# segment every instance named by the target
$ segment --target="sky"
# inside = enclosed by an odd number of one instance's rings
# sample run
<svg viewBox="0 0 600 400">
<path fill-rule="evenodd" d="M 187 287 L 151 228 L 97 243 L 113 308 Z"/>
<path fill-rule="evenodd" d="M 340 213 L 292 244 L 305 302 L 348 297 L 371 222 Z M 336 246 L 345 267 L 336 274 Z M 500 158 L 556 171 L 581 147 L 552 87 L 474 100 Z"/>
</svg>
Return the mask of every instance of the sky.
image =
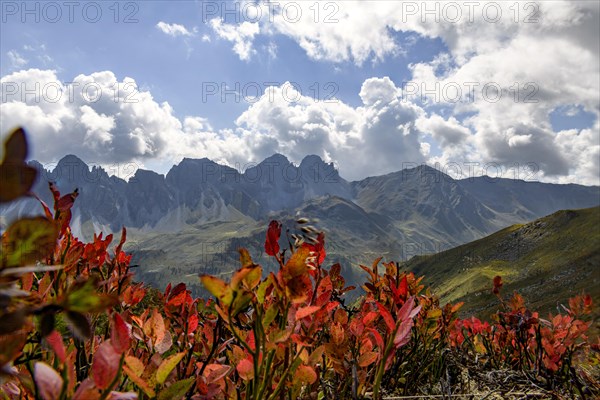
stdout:
<svg viewBox="0 0 600 400">
<path fill-rule="evenodd" d="M 184 158 L 207 158 L 243 170 L 277 152 L 298 164 L 309 153 L 335 164 L 343 178 L 356 180 L 426 163 L 460 179 L 478 175 L 559 183 L 600 185 L 600 1 L 538 1 L 311 1 L 12 1 L 0 0 L 0 131 L 3 139 L 14 126 L 24 126 L 30 136 L 31 157 L 49 166 L 67 154 L 75 154 L 91 165 L 100 165 L 125 180 L 132 175 L 132 166 L 164 173 Z"/>
</svg>

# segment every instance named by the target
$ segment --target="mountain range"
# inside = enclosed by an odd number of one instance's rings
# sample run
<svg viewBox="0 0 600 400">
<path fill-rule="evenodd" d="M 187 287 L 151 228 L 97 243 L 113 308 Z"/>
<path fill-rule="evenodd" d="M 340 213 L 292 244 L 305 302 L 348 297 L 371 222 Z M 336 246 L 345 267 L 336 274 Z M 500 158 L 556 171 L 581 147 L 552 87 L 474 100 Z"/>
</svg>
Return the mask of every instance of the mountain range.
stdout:
<svg viewBox="0 0 600 400">
<path fill-rule="evenodd" d="M 66 194 L 78 187 L 80 193 L 73 210 L 73 233 L 88 240 L 94 232 L 117 232 L 124 226 L 128 227 L 129 251 L 133 251 L 142 278 L 160 286 L 175 279 L 197 284 L 196 274 L 202 271 L 226 273 L 236 267 L 237 247 L 248 247 L 255 258 L 265 262 L 262 245 L 269 219 L 280 219 L 293 233 L 297 228 L 294 221 L 297 216 L 308 217 L 318 229 L 325 231 L 329 262 L 339 261 L 347 265 L 347 275 L 353 276 L 357 263 L 369 263 L 380 254 L 389 259 L 407 261 L 411 256 L 438 252 L 478 239 L 513 224 L 527 222 L 559 210 L 593 207 L 600 204 L 600 188 L 572 184 L 562 185 L 483 176 L 457 180 L 426 165 L 352 182 L 343 179 L 333 165 L 314 155 L 308 156 L 297 166 L 282 155 L 276 154 L 242 172 L 206 159 L 185 158 L 165 175 L 138 168 L 128 181 L 109 175 L 101 166 L 90 167 L 75 155 L 67 155 L 50 171 L 34 160 L 29 163 L 41 172 L 33 191 L 49 204 L 52 200 L 47 181 L 55 181 L 60 191 Z M 41 207 L 32 200 L 25 200 L 0 208 L 0 227 L 20 215 L 41 213 Z"/>
</svg>

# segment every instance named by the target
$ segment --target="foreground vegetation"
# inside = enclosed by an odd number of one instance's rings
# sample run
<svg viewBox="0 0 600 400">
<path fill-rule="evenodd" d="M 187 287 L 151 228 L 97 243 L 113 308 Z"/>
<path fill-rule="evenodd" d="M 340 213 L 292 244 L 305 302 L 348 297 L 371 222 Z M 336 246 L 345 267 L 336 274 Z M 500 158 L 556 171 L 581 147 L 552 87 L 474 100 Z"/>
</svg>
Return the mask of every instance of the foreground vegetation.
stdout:
<svg viewBox="0 0 600 400">
<path fill-rule="evenodd" d="M 361 266 L 367 277 L 360 300 L 346 305 L 345 294 L 355 287 L 346 287 L 339 263 L 326 268 L 325 235 L 306 227 L 306 236 L 290 238 L 287 249 L 280 249 L 281 223 L 272 220 L 266 233 L 265 252 L 279 264 L 278 272 L 263 276 L 262 267 L 254 263 L 246 250 L 240 249 L 240 267 L 228 282 L 212 276 L 199 277 L 214 299 L 193 299 L 184 284 L 169 285 L 163 293 L 133 282 L 129 255 L 121 250 L 126 240 L 125 228 L 116 247 L 109 249 L 114 236 L 97 235 L 91 243 L 82 243 L 71 234 L 69 225 L 77 191 L 62 196 L 51 182 L 54 204 L 52 208 L 40 201 L 44 217 L 24 218 L 13 223 L 2 236 L 0 268 L 0 393 L 3 398 L 72 399 L 209 399 L 218 398 L 249 399 L 338 399 L 433 394 L 448 396 L 465 393 L 481 397 L 495 393 L 503 397 L 590 398 L 600 395 L 599 375 L 600 345 L 586 337 L 593 305 L 590 295 L 580 295 L 569 300 L 562 313 L 544 319 L 528 309 L 523 298 L 517 293 L 507 300 L 501 295 L 502 279 L 495 276 L 492 287 L 501 307 L 490 322 L 456 317 L 462 303 L 441 305 L 438 298 L 422 285 L 422 278 L 400 270 L 397 263 L 382 263 L 379 258 L 369 267 Z M 7 203 L 29 194 L 37 172 L 26 164 L 27 146 L 24 132 L 18 129 L 9 137 L 0 173 L 1 183 L 0 202 Z"/>
</svg>

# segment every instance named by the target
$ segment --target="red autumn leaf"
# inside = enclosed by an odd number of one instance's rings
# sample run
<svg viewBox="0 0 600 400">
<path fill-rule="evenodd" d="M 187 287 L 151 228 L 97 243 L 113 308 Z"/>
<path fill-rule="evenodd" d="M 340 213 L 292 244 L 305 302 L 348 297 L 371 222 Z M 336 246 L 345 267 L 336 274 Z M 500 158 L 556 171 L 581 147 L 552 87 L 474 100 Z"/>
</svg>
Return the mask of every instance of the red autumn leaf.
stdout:
<svg viewBox="0 0 600 400">
<path fill-rule="evenodd" d="M 367 330 L 373 337 L 375 341 L 375 342 L 380 349 L 382 349 L 384 348 L 384 344 L 383 339 L 381 335 L 376 329 L 372 328 L 367 328 Z"/>
<path fill-rule="evenodd" d="M 308 347 L 312 347 L 311 339 L 305 336 L 304 336 L 297 334 L 293 334 L 289 337 L 293 342 L 299 346 Z"/>
<path fill-rule="evenodd" d="M 197 328 L 199 324 L 199 319 L 197 314 L 195 313 L 188 318 L 188 328 L 187 333 L 190 334 L 194 333 Z"/>
<path fill-rule="evenodd" d="M 410 296 L 404 304 L 397 314 L 397 320 L 404 322 L 404 321 L 409 319 L 415 316 L 420 310 L 421 306 L 414 308 L 415 300 L 414 296 Z"/>
<path fill-rule="evenodd" d="M 111 341 L 116 352 L 120 353 L 124 353 L 129 349 L 131 338 L 130 329 L 123 319 L 118 313 L 114 313 L 113 317 L 113 321 L 111 329 Z"/>
<path fill-rule="evenodd" d="M 311 294 L 311 283 L 310 279 L 307 274 L 303 276 L 298 276 L 294 278 L 287 282 L 286 288 L 286 292 L 290 298 L 293 304 L 298 304 L 304 302 L 308 299 Z"/>
<path fill-rule="evenodd" d="M 37 362 L 34 367 L 34 378 L 36 386 L 39 392 L 40 397 L 45 400 L 52 400 L 59 399 L 63 384 L 63 380 L 57 371 L 44 362 Z"/>
<path fill-rule="evenodd" d="M 57 202 L 58 202 L 60 197 L 60 193 L 57 188 L 54 182 L 48 182 L 49 184 L 49 188 L 52 193 L 54 201 L 54 208 L 56 212 L 57 210 Z"/>
<path fill-rule="evenodd" d="M 413 320 L 406 320 L 401 323 L 396 333 L 394 340 L 394 345 L 398 348 L 404 346 L 410 339 L 411 335 L 411 331 L 413 324 Z"/>
<path fill-rule="evenodd" d="M 58 331 L 54 330 L 44 338 L 55 353 L 59 360 L 64 363 L 66 359 L 66 352 L 62 337 Z"/>
<path fill-rule="evenodd" d="M 395 286 L 392 282 L 391 285 L 390 285 L 394 299 L 395 303 L 399 303 L 402 301 L 407 298 L 408 292 L 408 285 L 407 276 L 405 275 L 400 282 L 397 288 Z"/>
<path fill-rule="evenodd" d="M 334 321 L 338 322 L 342 324 L 347 324 L 348 320 L 348 312 L 343 309 L 344 308 L 340 308 L 336 310 L 334 314 Z"/>
<path fill-rule="evenodd" d="M 354 318 L 351 322 L 349 326 L 350 331 L 354 336 L 359 337 L 363 334 L 364 326 L 362 322 L 359 318 Z"/>
<path fill-rule="evenodd" d="M 503 284 L 501 276 L 495 276 L 493 279 L 493 288 L 492 292 L 495 294 L 499 294 L 501 287 L 502 289 Z"/>
<path fill-rule="evenodd" d="M 326 257 L 326 252 L 324 246 L 324 233 L 320 232 L 318 235 L 314 244 L 306 243 L 306 242 L 301 246 L 308 248 L 312 252 L 313 252 L 316 259 L 318 265 L 322 265 Z"/>
<path fill-rule="evenodd" d="M 204 376 L 206 376 L 206 380 L 208 384 L 219 381 L 225 377 L 231 371 L 231 367 L 226 365 L 216 364 L 208 364 L 205 369 Z"/>
<path fill-rule="evenodd" d="M 93 379 L 87 378 L 81 382 L 78 387 L 77 390 L 73 396 L 72 400 L 99 400 L 101 395 L 100 391 L 94 384 Z"/>
<path fill-rule="evenodd" d="M 387 309 L 387 308 L 382 305 L 378 302 L 376 303 L 379 311 L 386 324 L 389 333 L 393 332 L 395 328 L 395 322 L 391 314 Z"/>
<path fill-rule="evenodd" d="M 366 367 L 376 361 L 378 357 L 378 353 L 369 351 L 364 353 L 359 356 L 358 361 L 358 365 L 361 367 Z"/>
<path fill-rule="evenodd" d="M 67 229 L 69 226 L 71 220 L 72 214 L 71 210 L 67 209 L 66 211 L 62 212 L 58 215 L 57 223 L 60 229 L 60 237 L 61 237 L 65 234 Z"/>
<path fill-rule="evenodd" d="M 377 312 L 373 311 L 372 311 L 368 313 L 363 317 L 362 321 L 365 326 L 369 326 L 372 322 L 376 320 L 379 315 Z"/>
<path fill-rule="evenodd" d="M 246 358 L 240 361 L 237 366 L 236 369 L 239 375 L 243 380 L 248 381 L 253 379 L 254 377 L 254 369 L 252 361 Z"/>
<path fill-rule="evenodd" d="M 171 289 L 169 295 L 168 293 L 168 298 L 171 299 L 173 299 L 181 294 L 186 292 L 187 288 L 185 283 L 180 283 L 175 286 L 175 287 Z"/>
<path fill-rule="evenodd" d="M 119 256 L 122 250 L 122 246 L 123 246 L 126 240 L 126 228 L 124 227 L 122 227 L 122 233 L 120 241 L 118 245 L 115 250 L 115 255 L 118 256 Z"/>
<path fill-rule="evenodd" d="M 59 211 L 63 212 L 72 208 L 73 205 L 75 200 L 78 196 L 79 195 L 78 190 L 79 189 L 75 189 L 72 193 L 65 195 L 59 199 L 55 206 L 55 208 Z"/>
<path fill-rule="evenodd" d="M 265 246 L 265 251 L 267 255 L 274 256 L 279 253 L 280 249 L 279 244 L 279 240 L 281 233 L 281 223 L 273 219 L 269 224 L 269 225 L 266 237 Z"/>
<path fill-rule="evenodd" d="M 120 355 L 116 352 L 110 339 L 102 343 L 101 343 L 94 355 L 92 366 L 92 375 L 94 382 L 99 389 L 104 390 L 112 383 L 118 372 L 120 360 Z"/>
<path fill-rule="evenodd" d="M 309 306 L 301 308 L 296 312 L 296 317 L 295 315 L 296 320 L 299 320 L 313 314 L 314 313 L 320 309 L 322 307 L 316 306 Z"/>
</svg>

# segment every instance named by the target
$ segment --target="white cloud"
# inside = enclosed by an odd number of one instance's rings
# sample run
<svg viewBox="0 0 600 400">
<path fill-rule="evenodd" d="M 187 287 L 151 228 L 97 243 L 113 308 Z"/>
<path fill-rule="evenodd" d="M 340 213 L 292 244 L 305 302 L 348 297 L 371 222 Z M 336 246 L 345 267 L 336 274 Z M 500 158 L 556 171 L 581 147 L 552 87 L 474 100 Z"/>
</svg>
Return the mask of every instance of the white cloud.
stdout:
<svg viewBox="0 0 600 400">
<path fill-rule="evenodd" d="M 11 65 L 14 69 L 18 69 L 23 67 L 28 64 L 28 60 L 26 59 L 20 54 L 15 50 L 11 50 L 7 52 L 7 55 L 10 61 Z"/>
<path fill-rule="evenodd" d="M 210 26 L 219 37 L 226 40 L 234 43 L 233 51 L 239 56 L 241 60 L 248 61 L 256 51 L 253 48 L 253 39 L 259 32 L 259 24 L 245 21 L 238 25 L 226 24 L 219 18 L 210 19 Z"/>
<path fill-rule="evenodd" d="M 418 106 L 388 96 L 399 91 L 388 78 L 372 78 L 365 82 L 361 91 L 367 101 L 360 107 L 352 107 L 340 101 L 320 102 L 294 91 L 290 84 L 269 88 L 236 120 L 236 128 L 214 131 L 205 117 L 189 116 L 180 121 L 174 114 L 169 104 L 156 102 L 149 91 L 130 92 L 126 85 L 136 85 L 131 77 L 119 81 L 111 71 L 76 76 L 68 86 L 58 79 L 55 72 L 32 69 L 2 77 L 2 90 L 18 87 L 34 88 L 37 81 L 41 94 L 45 88 L 57 87 L 62 91 L 60 97 L 44 95 L 37 98 L 19 93 L 1 93 L 5 100 L 0 111 L 2 133 L 17 125 L 24 125 L 31 135 L 32 157 L 42 162 L 54 162 L 71 151 L 87 161 L 107 165 L 112 163 L 135 161 L 139 163 L 170 160 L 174 163 L 185 157 L 205 157 L 232 165 L 261 160 L 279 151 L 298 163 L 307 154 L 317 153 L 338 163 L 344 176 L 352 179 L 397 170 L 405 160 L 420 162 L 425 160 L 421 153 L 421 142 L 414 122 L 423 112 Z M 385 94 L 386 102 L 377 101 L 375 97 Z M 89 88 L 83 94 L 81 87 Z"/>
<path fill-rule="evenodd" d="M 360 65 L 367 61 L 378 61 L 404 51 L 395 40 L 395 32 L 404 32 L 432 39 L 441 39 L 447 48 L 431 61 L 411 65 L 412 83 L 421 88 L 434 89 L 436 96 L 419 94 L 408 98 L 415 101 L 422 99 L 424 108 L 441 105 L 451 108 L 454 114 L 469 113 L 470 117 L 461 122 L 452 117 L 443 119 L 432 111 L 429 119 L 419 119 L 417 127 L 428 132 L 443 154 L 434 155 L 430 160 L 450 160 L 495 162 L 506 166 L 533 163 L 541 167 L 540 175 L 549 180 L 560 180 L 577 172 L 578 181 L 599 184 L 600 174 L 596 168 L 582 173 L 579 165 L 597 165 L 591 160 L 574 160 L 567 148 L 590 138 L 596 143 L 600 141 L 598 125 L 575 134 L 553 132 L 549 117 L 551 111 L 570 104 L 577 104 L 600 119 L 599 48 L 600 2 L 558 0 L 550 2 L 390 2 L 386 1 L 318 3 L 289 1 L 261 2 L 262 17 L 254 30 L 266 35 L 284 35 L 294 40 L 311 59 L 335 62 L 351 62 Z M 372 87 L 360 96 L 366 106 L 390 102 L 397 94 L 387 91 L 391 86 L 383 81 L 377 81 L 381 88 Z M 226 24 L 219 20 L 219 29 L 228 33 L 231 41 L 243 24 Z M 237 53 L 247 54 L 255 38 L 255 34 L 236 40 L 245 51 Z M 460 102 L 453 100 L 456 86 L 461 90 Z M 491 99 L 495 87 L 500 89 L 498 101 Z M 580 157 L 593 157 L 594 151 L 581 152 Z M 436 150 L 423 146 L 424 153 Z"/>
<path fill-rule="evenodd" d="M 156 27 L 164 33 L 168 35 L 173 37 L 182 36 L 193 36 L 194 32 L 189 30 L 184 26 L 180 24 L 175 23 L 171 24 L 161 21 L 157 23 Z"/>
<path fill-rule="evenodd" d="M 177 118 L 169 104 L 157 102 L 147 90 L 132 91 L 136 82 L 129 77 L 119 81 L 111 71 L 76 76 L 68 86 L 58 79 L 55 71 L 30 69 L 1 77 L 3 102 L 0 112 L 0 129 L 3 134 L 16 125 L 24 125 L 32 139 L 33 157 L 42 162 L 53 162 L 71 151 L 87 161 L 107 165 L 114 163 L 131 162 L 167 165 L 178 162 L 184 157 L 200 158 L 205 157 L 234 166 L 260 161 L 276 152 L 283 153 L 296 163 L 309 153 L 337 163 L 344 178 L 357 179 L 398 170 L 405 163 L 493 162 L 508 166 L 516 164 L 522 167 L 532 163 L 541 169 L 536 177 L 547 181 L 598 184 L 600 145 L 598 120 L 590 129 L 552 132 L 550 127 L 532 123 L 522 112 L 513 110 L 511 102 L 477 105 L 478 112 L 461 121 L 426 111 L 401 95 L 400 89 L 387 77 L 366 79 L 360 90 L 362 104 L 355 107 L 338 100 L 326 102 L 318 101 L 294 91 L 290 84 L 269 88 L 238 117 L 233 128 L 215 131 L 207 119 L 197 116 Z M 37 83 L 41 96 L 11 92 L 16 88 L 35 88 Z M 535 107 L 529 111 L 535 115 Z"/>
<path fill-rule="evenodd" d="M 60 81 L 53 70 L 30 69 L 4 76 L 1 80 L 2 86 L 1 130 L 3 134 L 16 125 L 24 125 L 32 139 L 33 157 L 43 162 L 50 162 L 61 157 L 67 152 L 75 152 L 85 160 L 101 163 L 120 162 L 134 159 L 141 160 L 158 157 L 173 146 L 172 142 L 181 131 L 181 123 L 173 114 L 168 103 L 156 103 L 149 92 L 137 91 L 134 80 L 127 78 L 119 82 L 111 71 L 96 72 L 90 75 L 78 75 L 68 85 Z M 24 89 L 36 91 L 37 95 L 27 94 Z"/>
<path fill-rule="evenodd" d="M 447 120 L 436 114 L 434 114 L 427 118 L 420 118 L 416 123 L 418 128 L 423 132 L 431 135 L 440 146 L 444 148 L 455 146 L 461 146 L 470 140 L 471 134 L 470 130 L 466 127 L 461 125 L 457 119 L 453 117 L 451 117 Z"/>
<path fill-rule="evenodd" d="M 329 158 L 336 161 L 343 176 L 348 179 L 358 179 L 366 176 L 390 172 L 400 169 L 403 162 L 423 162 L 419 133 L 415 126 L 415 120 L 422 114 L 422 110 L 414 104 L 402 101 L 399 97 L 390 97 L 391 93 L 400 93 L 388 78 L 372 78 L 364 82 L 361 92 L 364 105 L 354 108 L 340 101 L 330 102 L 316 102 L 309 97 L 289 95 L 284 84 L 280 87 L 270 87 L 263 96 L 239 117 L 236 122 L 243 132 L 261 140 L 252 153 L 257 161 L 275 152 L 284 154 L 297 163 L 307 154 L 317 154 L 325 159 Z M 385 101 L 378 101 L 374 98 L 378 95 L 388 96 Z"/>
</svg>

